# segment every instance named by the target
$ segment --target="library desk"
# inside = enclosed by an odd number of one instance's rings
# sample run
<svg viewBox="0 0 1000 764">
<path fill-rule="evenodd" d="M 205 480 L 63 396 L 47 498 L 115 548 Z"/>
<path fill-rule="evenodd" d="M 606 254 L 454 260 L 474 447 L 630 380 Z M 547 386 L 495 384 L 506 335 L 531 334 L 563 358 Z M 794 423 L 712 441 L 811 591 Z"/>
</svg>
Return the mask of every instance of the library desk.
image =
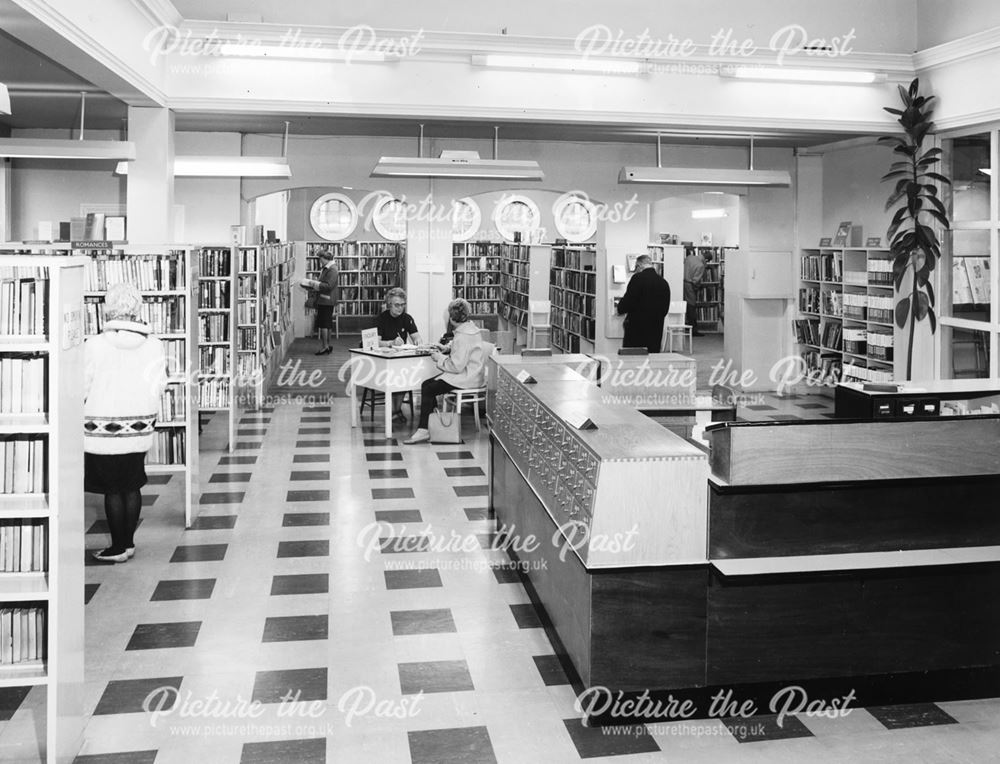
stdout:
<svg viewBox="0 0 1000 764">
<path fill-rule="evenodd" d="M 996 695 L 1000 674 L 1000 513 L 994 509 L 1000 486 L 1000 455 L 980 445 L 1000 440 L 1000 416 L 947 417 L 935 421 L 726 423 L 709 426 L 710 457 L 630 407 L 607 402 L 598 388 L 552 357 L 547 371 L 532 363 L 533 385 L 515 380 L 526 364 L 508 355 L 494 363 L 495 392 L 490 443 L 490 504 L 532 600 L 544 611 L 543 622 L 578 692 L 603 687 L 622 699 L 689 699 L 697 716 L 711 716 L 711 699 L 721 690 L 753 702 L 762 714 L 781 689 L 797 685 L 827 706 L 853 692 L 852 707 Z M 625 716 L 601 707 L 587 712 L 594 724 L 669 720 Z M 577 430 L 567 422 L 584 415 L 598 425 L 596 430 Z"/>
<path fill-rule="evenodd" d="M 863 384 L 851 382 L 839 383 L 835 391 L 835 415 L 840 418 L 876 419 L 899 417 L 936 417 L 940 415 L 963 415 L 979 413 L 1000 413 L 1000 381 L 985 379 L 959 379 L 955 380 L 915 381 L 902 383 L 897 391 L 877 391 L 865 390 Z"/>
<path fill-rule="evenodd" d="M 428 352 L 411 350 L 397 351 L 384 350 L 378 351 L 350 349 L 350 379 L 347 387 L 350 398 L 351 427 L 359 427 L 359 419 L 357 387 L 366 387 L 386 394 L 384 409 L 384 429 L 386 439 L 392 438 L 392 407 L 389 398 L 390 394 L 420 389 L 423 380 L 437 376 L 440 372 Z"/>
</svg>

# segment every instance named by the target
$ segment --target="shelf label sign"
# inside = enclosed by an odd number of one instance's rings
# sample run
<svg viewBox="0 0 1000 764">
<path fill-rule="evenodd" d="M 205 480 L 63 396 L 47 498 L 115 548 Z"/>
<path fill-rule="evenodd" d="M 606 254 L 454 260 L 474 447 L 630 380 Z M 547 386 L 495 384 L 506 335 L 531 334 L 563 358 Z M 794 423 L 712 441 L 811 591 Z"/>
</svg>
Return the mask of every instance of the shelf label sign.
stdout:
<svg viewBox="0 0 1000 764">
<path fill-rule="evenodd" d="M 597 429 L 597 425 L 582 411 L 578 410 L 571 410 L 564 413 L 562 417 L 566 424 L 578 430 L 586 430 Z"/>
<path fill-rule="evenodd" d="M 72 304 L 66 304 L 63 308 L 63 314 L 62 349 L 68 349 L 80 345 L 83 337 L 82 316 L 82 311 L 80 307 Z"/>
<path fill-rule="evenodd" d="M 536 382 L 536 381 L 532 376 L 526 369 L 522 369 L 516 376 L 517 381 L 523 384 L 532 384 Z"/>
</svg>

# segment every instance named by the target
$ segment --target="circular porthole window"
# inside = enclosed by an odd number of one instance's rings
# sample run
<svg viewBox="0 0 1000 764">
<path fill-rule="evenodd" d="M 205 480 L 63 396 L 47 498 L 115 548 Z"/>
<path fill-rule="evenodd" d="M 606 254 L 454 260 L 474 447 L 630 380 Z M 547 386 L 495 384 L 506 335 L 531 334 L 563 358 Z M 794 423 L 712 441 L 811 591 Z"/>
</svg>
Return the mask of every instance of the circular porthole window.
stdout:
<svg viewBox="0 0 1000 764">
<path fill-rule="evenodd" d="M 597 224 L 597 214 L 595 206 L 587 199 L 577 196 L 565 196 L 558 199 L 553 208 L 556 229 L 560 236 L 570 243 L 577 243 L 584 242 L 592 238 L 596 232 Z"/>
<path fill-rule="evenodd" d="M 519 233 L 521 242 L 526 244 L 531 238 L 531 234 L 540 227 L 540 212 L 534 201 L 527 197 L 520 195 L 507 195 L 498 203 L 494 212 L 493 221 L 496 228 L 505 241 L 514 242 L 515 238 L 515 233 Z"/>
<path fill-rule="evenodd" d="M 310 210 L 310 224 L 317 235 L 323 239 L 330 241 L 340 241 L 346 239 L 353 233 L 358 221 L 357 207 L 351 199 L 341 193 L 329 193 L 321 196 L 314 202 Z"/>
<path fill-rule="evenodd" d="M 481 211 L 478 204 L 468 197 L 453 201 L 452 212 L 452 236 L 454 242 L 464 242 L 473 238 L 480 229 L 482 218 Z"/>
<path fill-rule="evenodd" d="M 372 218 L 372 223 L 376 231 L 383 237 L 391 241 L 401 241 L 406 238 L 407 228 L 407 207 L 404 201 L 390 197 L 385 197 L 384 199 L 376 203 Z"/>
</svg>

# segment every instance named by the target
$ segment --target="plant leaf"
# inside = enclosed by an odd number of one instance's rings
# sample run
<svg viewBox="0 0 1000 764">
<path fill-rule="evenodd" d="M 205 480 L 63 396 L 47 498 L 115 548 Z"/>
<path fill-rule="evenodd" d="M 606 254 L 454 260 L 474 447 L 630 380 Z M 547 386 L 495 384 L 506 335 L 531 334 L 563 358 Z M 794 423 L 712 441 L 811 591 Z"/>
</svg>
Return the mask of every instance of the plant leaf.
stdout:
<svg viewBox="0 0 1000 764">
<path fill-rule="evenodd" d="M 925 318 L 930 307 L 929 304 L 928 296 L 925 292 L 921 291 L 916 293 L 916 299 L 913 310 L 914 316 L 917 321 L 921 321 Z"/>
<path fill-rule="evenodd" d="M 894 310 L 895 320 L 897 325 L 900 329 L 905 328 L 907 317 L 910 311 L 910 297 L 905 297 L 896 304 Z"/>
<path fill-rule="evenodd" d="M 939 173 L 935 172 L 925 172 L 920 174 L 924 179 L 934 180 L 951 186 L 951 180 L 945 176 Z"/>
<path fill-rule="evenodd" d="M 933 306 L 935 303 L 935 296 L 933 286 L 929 280 L 925 285 L 929 299 L 930 306 Z"/>
<path fill-rule="evenodd" d="M 933 335 L 936 331 L 937 324 L 935 312 L 933 308 L 929 307 L 927 312 L 927 316 L 929 320 L 931 332 Z"/>
</svg>

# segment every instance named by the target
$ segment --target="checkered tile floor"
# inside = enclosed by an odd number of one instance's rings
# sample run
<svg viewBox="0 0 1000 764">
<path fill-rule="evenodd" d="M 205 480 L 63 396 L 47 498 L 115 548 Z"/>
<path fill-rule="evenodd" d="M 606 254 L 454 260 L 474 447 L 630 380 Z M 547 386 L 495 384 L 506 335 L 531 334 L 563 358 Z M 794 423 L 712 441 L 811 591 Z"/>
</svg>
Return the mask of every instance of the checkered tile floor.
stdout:
<svg viewBox="0 0 1000 764">
<path fill-rule="evenodd" d="M 565 673 L 486 515 L 486 440 L 467 423 L 463 446 L 401 446 L 407 425 L 386 442 L 375 424 L 351 431 L 345 398 L 318 407 L 288 404 L 244 415 L 235 452 L 203 451 L 201 514 L 193 529 L 182 530 L 177 477 L 150 484 L 135 559 L 123 565 L 92 564 L 86 567 L 86 731 L 78 762 L 369 762 L 390 763 L 569 762 L 587 759 L 628 762 L 811 761 L 995 761 L 1000 744 L 1000 700 L 859 709 L 843 718 L 720 720 L 596 729 L 582 726 Z M 38 692 L 0 688 L 0 762 L 37 761 Z M 750 418 L 817 412 L 805 399 L 788 399 L 745 414 Z M 87 510 L 88 548 L 106 545 L 100 505 L 90 496 Z"/>
</svg>

